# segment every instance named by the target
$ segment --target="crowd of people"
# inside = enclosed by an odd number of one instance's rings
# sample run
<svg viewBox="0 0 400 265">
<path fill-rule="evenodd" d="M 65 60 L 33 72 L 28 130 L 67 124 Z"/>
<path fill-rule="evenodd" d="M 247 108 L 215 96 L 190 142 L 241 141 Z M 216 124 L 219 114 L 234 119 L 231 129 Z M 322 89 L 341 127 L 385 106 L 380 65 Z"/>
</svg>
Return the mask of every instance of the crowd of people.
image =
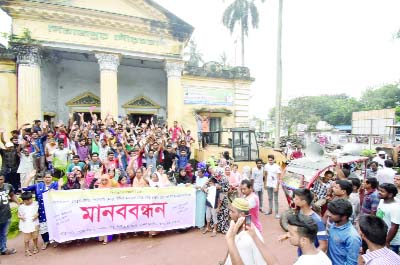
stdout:
<svg viewBox="0 0 400 265">
<path fill-rule="evenodd" d="M 223 264 L 279 264 L 279 256 L 269 249 L 261 234 L 263 230 L 260 214 L 274 215 L 276 219 L 280 218 L 278 197 L 283 172 L 281 166 L 277 165 L 273 155 L 269 155 L 265 165 L 261 159 L 257 159 L 254 168 L 245 167 L 240 170 L 227 152 L 198 163 L 193 163 L 192 146 L 195 142 L 189 130 L 184 130 L 176 121 L 171 128 L 155 123 L 150 119 L 134 123 L 125 118 L 118 122 L 108 115 L 102 120 L 91 112 L 91 120 L 84 120 L 84 114 L 79 114 L 79 120 L 74 120 L 72 115 L 67 123 L 50 124 L 46 121 L 35 121 L 11 132 L 11 139 L 4 140 L 4 130 L 0 130 L 0 139 L 4 146 L 0 148 L 2 163 L 0 178 L 0 250 L 2 255 L 14 254 L 17 250 L 7 248 L 7 231 L 11 220 L 10 201 L 19 204 L 20 230 L 24 233 L 25 255 L 30 256 L 46 249 L 50 243 L 43 194 L 51 190 L 96 189 L 105 188 L 191 186 L 196 189 L 196 211 L 195 226 L 202 230 L 202 234 L 214 237 L 219 233 L 226 234 L 228 253 Z M 334 171 L 324 171 L 311 189 L 299 189 L 294 191 L 294 202 L 299 210 L 288 218 L 288 233 L 281 236 L 280 240 L 289 240 L 297 249 L 298 258 L 295 264 L 350 264 L 357 264 L 361 259 L 367 264 L 400 264 L 399 252 L 400 240 L 400 209 L 399 200 L 400 178 L 392 168 L 394 163 L 380 152 L 377 159 L 371 162 L 364 179 L 356 175 L 352 166 L 341 166 L 337 163 Z M 108 240 L 107 236 L 99 238 L 102 243 L 107 244 Z M 43 243 L 39 248 L 38 239 L 40 233 Z M 195 116 L 199 122 L 209 119 Z M 146 232 L 151 236 L 156 236 L 156 232 Z M 201 140 L 206 147 L 207 140 Z"/>
<path fill-rule="evenodd" d="M 196 226 L 204 229 L 203 233 L 211 232 L 211 236 L 215 236 L 217 232 L 226 233 L 229 227 L 229 206 L 228 194 L 236 193 L 240 181 L 236 165 L 231 166 L 229 153 L 221 154 L 217 157 L 213 156 L 198 164 L 193 164 L 191 146 L 195 141 L 189 130 L 184 130 L 176 121 L 171 128 L 153 122 L 153 119 L 139 120 L 135 123 L 124 117 L 118 124 L 109 114 L 103 121 L 91 112 L 91 120 L 84 120 L 84 113 L 78 113 L 79 119 L 74 121 L 72 114 L 66 125 L 61 121 L 55 124 L 50 124 L 46 121 L 35 120 L 32 124 L 25 124 L 10 133 L 12 138 L 5 140 L 5 131 L 0 129 L 0 139 L 4 146 L 0 148 L 0 154 L 2 159 L 0 179 L 0 212 L 1 254 L 14 254 L 16 250 L 7 248 L 7 231 L 11 220 L 10 201 L 20 204 L 18 215 L 20 219 L 20 229 L 25 235 L 25 254 L 29 256 L 38 252 L 38 237 L 39 233 L 43 242 L 41 249 L 45 250 L 50 243 L 43 194 L 51 190 L 91 189 L 137 187 L 164 187 L 180 185 L 191 186 L 197 189 L 196 204 Z M 196 115 L 196 119 L 203 119 L 200 137 L 201 147 L 207 147 L 207 140 L 201 140 L 207 130 L 206 122 L 209 118 Z M 103 244 L 107 244 L 107 237 L 100 237 Z M 153 237 L 157 232 L 149 232 Z M 33 240 L 33 250 L 29 245 Z"/>
<path fill-rule="evenodd" d="M 394 264 L 400 264 L 399 248 L 400 244 L 400 176 L 392 169 L 394 162 L 386 157 L 386 153 L 381 150 L 369 164 L 364 177 L 357 174 L 355 168 L 351 165 L 341 165 L 333 158 L 334 170 L 325 170 L 310 189 L 301 188 L 294 191 L 294 201 L 297 211 L 288 217 L 288 232 L 280 237 L 279 240 L 289 240 L 291 245 L 298 247 L 296 265 L 327 264 L 339 265 L 346 264 L 377 264 L 381 265 Z M 253 206 L 249 202 L 238 197 L 231 205 L 231 223 L 226 238 L 228 249 L 228 254 L 225 264 L 280 264 L 279 254 L 275 254 L 264 242 L 255 223 L 247 223 L 246 218 Z M 273 157 L 269 157 L 268 163 L 263 167 L 261 161 L 257 161 L 257 167 L 253 169 L 254 183 L 254 188 L 259 196 L 263 196 L 258 185 L 263 184 L 265 189 L 276 187 L 267 183 L 271 181 L 267 176 L 277 176 L 280 180 L 280 169 L 272 167 L 273 163 Z M 269 210 L 265 212 L 270 215 L 273 208 L 277 209 L 277 201 L 274 206 L 272 202 L 277 195 L 268 191 Z M 256 184 L 258 176 L 260 184 Z M 244 180 L 241 184 L 247 186 Z"/>
</svg>

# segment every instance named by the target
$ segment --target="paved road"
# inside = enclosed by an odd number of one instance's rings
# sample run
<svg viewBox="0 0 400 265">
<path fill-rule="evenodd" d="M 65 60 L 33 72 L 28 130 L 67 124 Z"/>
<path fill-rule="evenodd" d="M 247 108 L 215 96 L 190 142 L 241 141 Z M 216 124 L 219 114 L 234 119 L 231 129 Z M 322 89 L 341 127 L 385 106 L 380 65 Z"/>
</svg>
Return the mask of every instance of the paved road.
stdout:
<svg viewBox="0 0 400 265">
<path fill-rule="evenodd" d="M 227 249 L 224 235 L 218 234 L 216 238 L 212 238 L 208 235 L 203 235 L 197 228 L 182 234 L 171 232 L 157 236 L 153 238 L 142 236 L 135 237 L 117 242 L 115 240 L 104 246 L 99 243 L 94 241 L 83 243 L 80 245 L 72 244 L 55 248 L 49 248 L 31 257 L 24 257 L 23 238 L 21 235 L 14 239 L 8 242 L 8 246 L 19 250 L 17 254 L 10 256 L 0 256 L 0 264 L 15 265 L 22 265 L 26 264 L 33 265 L 62 265 L 66 264 L 71 265 L 111 265 L 115 264 L 122 265 L 130 265 L 134 264 L 147 265 L 214 265 L 224 258 Z M 263 235 L 267 245 L 274 251 L 274 254 L 278 256 L 282 264 L 293 264 L 296 258 L 296 248 L 292 246 L 287 242 L 281 243 L 277 242 L 277 237 L 284 232 L 280 227 L 278 221 L 272 216 L 261 215 L 261 220 L 264 230 Z M 287 203 L 285 203 L 282 190 L 280 192 L 280 205 L 281 209 L 287 209 Z"/>
</svg>

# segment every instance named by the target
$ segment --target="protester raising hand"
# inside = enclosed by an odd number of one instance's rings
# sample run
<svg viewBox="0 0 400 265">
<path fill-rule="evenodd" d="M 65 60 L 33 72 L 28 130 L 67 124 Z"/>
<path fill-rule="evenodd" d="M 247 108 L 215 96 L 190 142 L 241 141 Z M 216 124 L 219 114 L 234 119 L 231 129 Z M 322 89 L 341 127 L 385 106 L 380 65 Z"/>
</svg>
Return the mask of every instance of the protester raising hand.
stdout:
<svg viewBox="0 0 400 265">
<path fill-rule="evenodd" d="M 241 229 L 243 225 L 245 218 L 241 217 L 237 220 L 236 224 L 233 220 L 231 220 L 229 229 L 228 230 L 225 236 L 227 243 L 228 249 L 228 253 L 230 256 L 230 260 L 232 265 L 242 265 L 244 264 L 243 260 L 242 260 L 235 242 L 235 237 Z M 226 257 L 225 260 L 226 262 Z"/>
</svg>

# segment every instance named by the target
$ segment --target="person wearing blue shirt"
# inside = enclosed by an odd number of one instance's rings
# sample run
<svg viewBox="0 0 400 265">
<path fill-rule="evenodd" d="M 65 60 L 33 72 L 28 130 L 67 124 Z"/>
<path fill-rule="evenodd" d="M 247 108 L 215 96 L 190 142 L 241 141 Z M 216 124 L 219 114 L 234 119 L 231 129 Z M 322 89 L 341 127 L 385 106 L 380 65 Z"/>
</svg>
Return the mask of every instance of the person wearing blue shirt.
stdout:
<svg viewBox="0 0 400 265">
<path fill-rule="evenodd" d="M 329 231 L 328 257 L 332 260 L 332 265 L 357 265 L 361 243 L 361 238 L 356 230 L 349 220 L 353 212 L 351 203 L 345 199 L 336 199 L 331 202 L 328 205 L 327 215 L 329 219 L 333 224 L 330 228 Z"/>
<path fill-rule="evenodd" d="M 308 189 L 301 189 L 296 189 L 294 192 L 294 202 L 296 206 L 300 208 L 300 213 L 304 215 L 312 218 L 317 225 L 318 231 L 314 243 L 315 247 L 319 249 L 323 252 L 326 252 L 328 244 L 328 237 L 325 225 L 322 220 L 320 216 L 311 209 L 311 204 L 315 195 Z M 301 248 L 299 246 L 298 251 L 298 256 L 301 256 L 302 254 Z"/>
<path fill-rule="evenodd" d="M 178 153 L 177 151 L 176 155 L 178 158 L 177 164 L 177 168 L 185 168 L 189 161 L 189 157 L 188 159 L 187 152 L 184 150 L 178 150 Z"/>
<path fill-rule="evenodd" d="M 46 249 L 50 241 L 49 236 L 47 225 L 47 220 L 45 211 L 45 207 L 43 199 L 43 194 L 51 190 L 58 190 L 59 184 L 57 181 L 53 181 L 52 178 L 51 172 L 47 171 L 43 179 L 43 182 L 38 182 L 35 184 L 27 186 L 35 175 L 37 171 L 32 171 L 29 176 L 26 180 L 24 184 L 25 188 L 21 190 L 26 191 L 35 192 L 35 197 L 39 205 L 38 211 L 39 217 L 38 215 L 39 223 L 39 231 L 41 235 L 43 242 L 42 250 Z"/>
<path fill-rule="evenodd" d="M 31 147 L 31 152 L 36 152 L 36 156 L 37 162 L 33 163 L 35 164 L 38 175 L 42 177 L 44 176 L 44 172 L 46 168 L 45 165 L 45 143 L 47 139 L 47 131 L 44 131 L 44 132 L 40 137 L 38 132 L 34 131 L 33 133 L 32 131 L 32 137 L 31 141 L 34 142 L 38 149 L 38 151 L 36 151 L 36 149 L 32 144 Z"/>
</svg>

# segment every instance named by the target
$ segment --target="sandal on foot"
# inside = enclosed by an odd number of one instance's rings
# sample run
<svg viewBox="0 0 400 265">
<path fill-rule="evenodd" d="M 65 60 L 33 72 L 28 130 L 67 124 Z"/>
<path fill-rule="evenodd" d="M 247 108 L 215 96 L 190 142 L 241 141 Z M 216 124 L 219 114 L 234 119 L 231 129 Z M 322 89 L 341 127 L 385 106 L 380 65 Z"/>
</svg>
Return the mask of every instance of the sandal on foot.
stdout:
<svg viewBox="0 0 400 265">
<path fill-rule="evenodd" d="M 210 232 L 212 231 L 208 229 L 204 229 L 206 230 L 202 231 L 202 234 L 207 234 L 205 233 Z"/>
<path fill-rule="evenodd" d="M 39 253 L 39 249 L 35 247 L 34 249 L 33 247 L 33 252 L 31 253 L 35 254 Z"/>
<path fill-rule="evenodd" d="M 212 231 L 211 237 L 215 237 L 217 234 L 218 233 L 214 230 L 215 231 Z"/>
<path fill-rule="evenodd" d="M 46 250 L 49 244 L 49 242 L 47 242 L 43 244 L 41 248 L 41 250 Z"/>
<path fill-rule="evenodd" d="M 32 252 L 29 250 L 25 250 L 25 256 L 32 256 Z"/>
<path fill-rule="evenodd" d="M 1 251 L 1 255 L 11 255 L 16 253 L 17 252 L 13 247 L 12 249 L 8 249 L 2 252 Z"/>
</svg>

